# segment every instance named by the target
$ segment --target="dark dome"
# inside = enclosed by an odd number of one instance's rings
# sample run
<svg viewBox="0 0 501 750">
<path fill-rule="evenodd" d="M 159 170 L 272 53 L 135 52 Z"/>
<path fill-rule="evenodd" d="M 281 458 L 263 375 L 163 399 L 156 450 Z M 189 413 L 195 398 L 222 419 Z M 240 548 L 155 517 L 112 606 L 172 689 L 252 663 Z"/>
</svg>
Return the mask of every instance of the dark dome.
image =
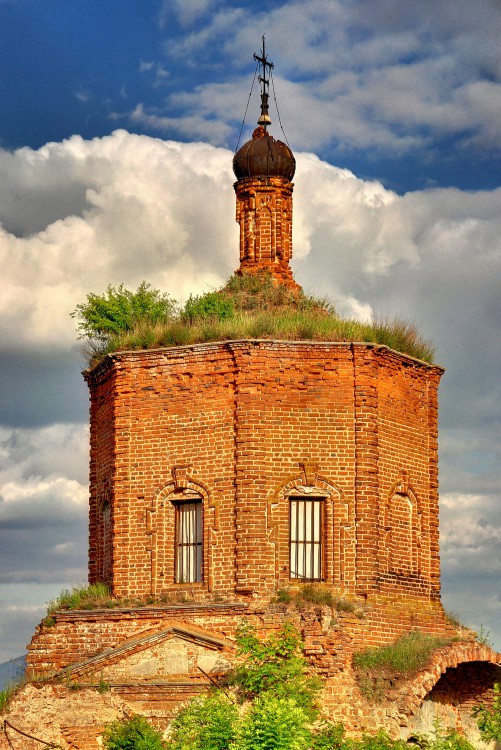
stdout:
<svg viewBox="0 0 501 750">
<path fill-rule="evenodd" d="M 296 163 L 292 152 L 288 146 L 281 141 L 277 141 L 261 126 L 254 131 L 252 139 L 243 145 L 234 156 L 233 163 L 233 170 L 237 178 L 281 176 L 290 180 L 294 177 Z"/>
</svg>

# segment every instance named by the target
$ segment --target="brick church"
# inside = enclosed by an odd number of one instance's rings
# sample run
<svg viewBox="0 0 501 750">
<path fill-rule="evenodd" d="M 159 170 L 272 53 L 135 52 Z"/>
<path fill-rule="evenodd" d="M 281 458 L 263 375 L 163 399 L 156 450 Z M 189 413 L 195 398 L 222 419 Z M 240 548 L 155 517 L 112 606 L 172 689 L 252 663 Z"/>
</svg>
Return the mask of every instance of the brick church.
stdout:
<svg viewBox="0 0 501 750">
<path fill-rule="evenodd" d="M 39 680 L 27 684 L 12 703 L 8 721 L 27 732 L 77 750 L 97 749 L 103 722 L 133 712 L 144 713 L 162 728 L 182 702 L 205 691 L 232 663 L 236 627 L 245 619 L 264 637 L 289 619 L 302 631 L 307 658 L 324 682 L 324 711 L 354 732 L 379 725 L 404 738 L 430 727 L 434 716 L 471 734 L 471 706 L 487 698 L 501 677 L 500 656 L 475 640 L 475 634 L 450 623 L 441 605 L 438 518 L 437 393 L 442 369 L 375 343 L 246 339 L 108 354 L 85 375 L 90 391 L 91 425 L 89 582 L 107 582 L 115 598 L 143 601 L 141 606 L 56 613 L 54 626 L 39 625 L 29 647 L 28 668 Z M 276 283 L 299 289 L 291 272 L 294 158 L 289 146 L 271 136 L 267 86 L 268 60 L 262 47 L 261 110 L 253 137 L 238 150 L 233 160 L 240 253 L 239 274 L 269 273 Z M 448 636 L 450 643 L 436 651 L 426 669 L 407 679 L 395 679 L 376 703 L 363 696 L 352 663 L 353 654 L 364 648 L 385 644 L 412 630 Z M 340 606 L 295 607 L 277 600 L 277 591 L 296 592 L 311 585 L 329 591 Z M 40 747 L 36 743 L 11 731 L 12 747 Z M 0 733 L 0 749 L 10 747 Z M 103 682 L 107 692 L 95 690 Z"/>
</svg>

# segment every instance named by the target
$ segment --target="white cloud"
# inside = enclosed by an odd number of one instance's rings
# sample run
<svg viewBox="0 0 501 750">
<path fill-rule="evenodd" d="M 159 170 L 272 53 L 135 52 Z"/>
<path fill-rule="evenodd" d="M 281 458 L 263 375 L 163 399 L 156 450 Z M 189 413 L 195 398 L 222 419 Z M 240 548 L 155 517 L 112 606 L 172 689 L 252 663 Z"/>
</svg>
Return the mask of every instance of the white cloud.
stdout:
<svg viewBox="0 0 501 750">
<path fill-rule="evenodd" d="M 297 279 L 308 291 L 329 296 L 342 313 L 364 318 L 372 311 L 415 318 L 438 345 L 439 361 L 448 367 L 441 391 L 444 580 L 452 597 L 466 566 L 472 581 L 486 580 L 494 569 L 494 545 L 499 545 L 499 453 L 501 414 L 499 387 L 501 239 L 501 191 L 468 193 L 453 189 L 426 190 L 399 196 L 374 181 L 368 182 L 306 154 L 298 153 L 294 211 L 294 264 Z M 0 331 L 5 363 L 16 357 L 19 366 L 4 370 L 12 377 L 3 408 L 29 393 L 45 393 L 45 381 L 54 381 L 56 370 L 40 367 L 42 353 L 69 359 L 76 333 L 69 314 L 89 291 L 101 292 L 109 283 L 135 286 L 144 278 L 178 298 L 219 286 L 238 264 L 238 231 L 235 223 L 230 151 L 199 143 L 164 142 L 119 131 L 110 136 L 88 142 L 78 137 L 34 151 L 0 152 L 0 164 L 5 166 L 0 192 L 2 285 Z M 66 581 L 80 581 L 85 574 L 87 441 L 85 404 L 74 418 L 78 424 L 46 424 L 75 400 L 75 392 L 60 390 L 44 400 L 44 427 L 26 429 L 7 427 L 0 429 L 0 528 L 4 533 L 1 546 L 3 581 L 51 581 L 64 569 Z M 485 610 L 486 627 L 492 614 Z"/>
<path fill-rule="evenodd" d="M 108 137 L 87 142 L 76 136 L 60 144 L 49 144 L 38 152 L 22 149 L 12 154 L 0 153 L 8 165 L 1 188 L 4 228 L 0 233 L 0 257 L 3 271 L 0 310 L 3 345 L 31 347 L 38 344 L 68 347 L 74 339 L 74 325 L 68 315 L 89 291 L 102 291 L 108 283 L 136 285 L 145 277 L 176 296 L 187 296 L 194 284 L 199 289 L 219 283 L 231 270 L 232 249 L 225 237 L 237 236 L 232 204 L 231 169 L 227 152 L 202 144 L 181 145 L 118 132 Z M 16 191 L 24 187 L 22 206 L 15 208 Z"/>
</svg>

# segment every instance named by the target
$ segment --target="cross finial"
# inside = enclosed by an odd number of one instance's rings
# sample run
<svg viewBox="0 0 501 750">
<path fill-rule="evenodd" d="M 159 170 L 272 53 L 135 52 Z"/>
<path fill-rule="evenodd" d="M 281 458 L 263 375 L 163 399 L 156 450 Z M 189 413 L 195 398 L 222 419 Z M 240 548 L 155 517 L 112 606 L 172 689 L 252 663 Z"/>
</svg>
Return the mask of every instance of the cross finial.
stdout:
<svg viewBox="0 0 501 750">
<path fill-rule="evenodd" d="M 265 48 L 265 37 L 263 34 L 262 39 L 262 46 L 261 55 L 254 53 L 253 57 L 261 66 L 261 73 L 259 76 L 259 80 L 261 84 L 261 113 L 258 122 L 259 125 L 263 125 L 266 129 L 271 122 L 268 111 L 269 107 L 268 101 L 269 97 L 268 89 L 269 85 L 269 77 L 267 77 L 267 68 L 270 72 L 274 66 L 272 62 L 268 61 Z"/>
</svg>

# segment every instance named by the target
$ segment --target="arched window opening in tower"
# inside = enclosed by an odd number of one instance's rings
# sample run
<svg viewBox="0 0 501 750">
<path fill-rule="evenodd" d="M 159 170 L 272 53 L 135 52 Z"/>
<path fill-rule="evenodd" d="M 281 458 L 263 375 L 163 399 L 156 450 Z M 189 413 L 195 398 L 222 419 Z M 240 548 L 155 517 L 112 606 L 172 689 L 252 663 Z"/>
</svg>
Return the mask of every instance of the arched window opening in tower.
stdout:
<svg viewBox="0 0 501 750">
<path fill-rule="evenodd" d="M 303 498 L 291 497 L 289 502 L 290 508 L 290 578 L 308 581 L 321 581 L 323 576 L 323 547 L 324 507 L 324 498 L 314 497 Z"/>
<path fill-rule="evenodd" d="M 202 511 L 202 499 L 193 501 L 174 503 L 176 512 L 175 517 L 176 558 L 175 571 L 175 583 L 197 583 L 202 581 L 203 557 L 203 534 Z"/>
</svg>

